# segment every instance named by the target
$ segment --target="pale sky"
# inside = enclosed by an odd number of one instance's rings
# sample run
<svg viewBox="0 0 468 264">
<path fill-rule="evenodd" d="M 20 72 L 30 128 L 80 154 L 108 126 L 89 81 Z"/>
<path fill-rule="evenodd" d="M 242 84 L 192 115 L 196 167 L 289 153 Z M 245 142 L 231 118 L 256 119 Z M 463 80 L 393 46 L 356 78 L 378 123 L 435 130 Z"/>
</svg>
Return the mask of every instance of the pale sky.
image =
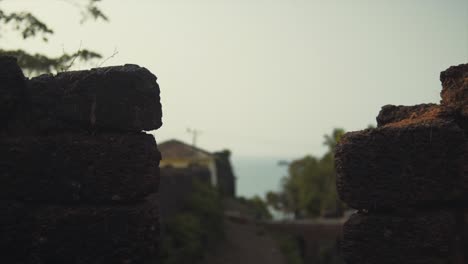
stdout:
<svg viewBox="0 0 468 264">
<path fill-rule="evenodd" d="M 106 62 L 104 66 L 132 63 L 146 67 L 158 77 L 163 105 L 163 127 L 154 133 L 158 141 L 176 138 L 190 142 L 192 137 L 185 131 L 189 127 L 203 131 L 198 140 L 198 146 L 211 151 L 229 148 L 235 156 L 267 156 L 287 159 L 300 157 L 308 154 L 319 155 L 324 152 L 323 135 L 329 133 L 336 127 L 342 127 L 348 131 L 359 130 L 375 123 L 375 116 L 384 104 L 409 105 L 440 101 L 439 72 L 450 66 L 468 62 L 468 0 L 344 0 L 340 1 L 286 0 L 103 0 L 101 8 L 111 18 L 109 23 L 89 22 L 81 26 L 79 10 L 62 0 L 2 0 L 0 6 L 6 10 L 27 10 L 33 12 L 50 25 L 56 31 L 47 44 L 32 40 L 24 41 L 2 30 L 0 48 L 23 48 L 55 55 L 77 51 L 80 46 L 98 51 L 107 57 L 117 50 L 118 54 Z M 76 65 L 75 69 L 85 69 L 90 65 Z"/>
</svg>

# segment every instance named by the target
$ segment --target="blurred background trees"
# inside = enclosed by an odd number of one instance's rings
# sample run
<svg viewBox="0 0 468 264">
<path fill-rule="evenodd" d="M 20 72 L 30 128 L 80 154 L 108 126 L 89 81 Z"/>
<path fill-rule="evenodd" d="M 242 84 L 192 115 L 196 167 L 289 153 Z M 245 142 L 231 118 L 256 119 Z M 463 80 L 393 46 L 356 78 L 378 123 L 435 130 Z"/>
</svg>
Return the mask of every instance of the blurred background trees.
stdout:
<svg viewBox="0 0 468 264">
<path fill-rule="evenodd" d="M 16 49 L 13 47 L 4 47 L 0 46 L 0 55 L 10 55 L 16 57 L 20 66 L 29 74 L 33 74 L 53 72 L 68 70 L 76 60 L 89 61 L 102 58 L 102 55 L 89 49 L 80 49 L 73 53 L 64 53 L 57 57 L 51 57 L 45 54 L 28 51 L 21 49 Z M 0 27 L 16 34 L 19 34 L 22 39 L 26 41 L 33 38 L 40 38 L 44 43 L 48 43 L 48 37 L 54 34 L 53 28 L 45 23 L 33 13 L 27 10 L 8 12 L 2 9 L 1 3 L 9 0 L 0 0 Z M 74 6 L 81 12 L 81 19 L 80 23 L 84 23 L 89 20 L 99 20 L 108 21 L 108 18 L 99 7 L 100 0 L 75 1 L 71 0 L 61 0 Z"/>
<path fill-rule="evenodd" d="M 334 129 L 331 134 L 324 136 L 324 143 L 328 148 L 327 152 L 321 157 L 307 156 L 297 160 L 292 161 L 289 165 L 288 174 L 282 181 L 281 191 L 277 192 L 268 192 L 266 198 L 269 205 L 278 210 L 288 214 L 293 214 L 294 218 L 299 218 L 325 216 L 334 216 L 338 217 L 342 215 L 345 206 L 339 199 L 336 190 L 336 177 L 334 163 L 334 148 L 340 140 L 345 131 L 342 129 Z"/>
</svg>

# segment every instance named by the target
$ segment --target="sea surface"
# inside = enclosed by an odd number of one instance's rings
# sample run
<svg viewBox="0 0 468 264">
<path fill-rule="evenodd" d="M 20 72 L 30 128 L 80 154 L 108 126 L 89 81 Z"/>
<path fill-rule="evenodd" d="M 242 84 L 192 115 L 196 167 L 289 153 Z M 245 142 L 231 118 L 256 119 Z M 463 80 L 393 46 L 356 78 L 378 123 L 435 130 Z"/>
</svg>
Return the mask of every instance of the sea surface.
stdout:
<svg viewBox="0 0 468 264">
<path fill-rule="evenodd" d="M 261 157 L 240 157 L 232 156 L 232 163 L 234 171 L 237 178 L 236 181 L 236 192 L 237 196 L 242 196 L 248 198 L 255 196 L 259 196 L 264 199 L 266 194 L 269 191 L 276 191 L 280 190 L 281 183 L 281 179 L 287 175 L 287 166 L 281 165 L 283 166 L 277 165 L 281 158 Z"/>
</svg>

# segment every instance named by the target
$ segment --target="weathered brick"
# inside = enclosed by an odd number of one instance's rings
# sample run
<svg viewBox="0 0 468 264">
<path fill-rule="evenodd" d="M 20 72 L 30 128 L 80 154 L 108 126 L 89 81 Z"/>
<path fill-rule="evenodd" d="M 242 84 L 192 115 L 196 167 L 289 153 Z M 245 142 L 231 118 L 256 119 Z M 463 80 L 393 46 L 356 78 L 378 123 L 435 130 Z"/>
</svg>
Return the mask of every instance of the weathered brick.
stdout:
<svg viewBox="0 0 468 264">
<path fill-rule="evenodd" d="M 56 76 L 57 81 L 60 87 L 64 89 L 64 95 L 62 103 L 62 110 L 61 117 L 67 120 L 73 120 L 98 128 L 129 130 L 133 131 L 152 130 L 159 128 L 162 124 L 161 119 L 162 114 L 159 93 L 159 87 L 156 81 L 157 78 L 145 68 L 133 65 L 120 66 L 94 69 L 87 71 L 70 72 L 60 73 Z"/>
<path fill-rule="evenodd" d="M 0 199 L 14 199 L 26 201 L 61 203 L 80 202 L 125 202 L 142 200 L 149 194 L 156 191 L 159 178 L 159 165 L 160 156 L 153 135 L 141 134 L 117 134 L 95 135 L 78 134 L 42 137 L 5 137 L 0 139 Z"/>
<path fill-rule="evenodd" d="M 0 56 L 0 117 L 1 127 L 8 127 L 8 122 L 16 116 L 16 113 L 21 102 L 26 88 L 26 80 L 21 69 L 17 64 L 16 58 L 8 56 Z"/>
<path fill-rule="evenodd" d="M 52 263 L 68 263 L 72 264 L 93 263 L 157 263 L 157 252 L 159 236 L 158 208 L 157 201 L 152 197 L 148 201 L 139 204 L 126 206 L 31 206 L 17 202 L 0 201 L 0 243 L 2 263 L 20 263 L 29 264 Z"/>
<path fill-rule="evenodd" d="M 436 119 L 411 120 L 405 120 L 378 128 L 349 133 L 345 135 L 336 149 L 337 190 L 342 200 L 352 207 L 358 209 L 375 209 L 412 207 L 466 198 L 467 189 L 466 180 L 468 176 L 465 171 L 467 145 L 464 133 L 454 122 L 448 120 Z"/>
<path fill-rule="evenodd" d="M 442 115 L 441 110 L 440 112 L 441 106 L 434 104 L 419 104 L 421 105 L 409 106 L 404 106 L 386 105 L 382 107 L 376 119 L 378 128 L 387 124 L 399 122 L 403 120 L 412 119 L 416 119 L 432 111 L 438 111 L 438 115 Z"/>
<path fill-rule="evenodd" d="M 26 91 L 21 100 L 25 106 L 22 110 L 22 114 L 6 132 L 12 134 L 47 134 L 74 131 L 128 131 L 139 132 L 143 130 L 151 130 L 158 129 L 162 124 L 161 118 L 162 114 L 157 78 L 145 68 L 134 65 L 126 65 L 103 68 L 98 68 L 89 70 L 65 72 L 54 75 L 46 74 L 33 78 L 27 82 Z M 6 100 L 6 96 L 0 95 L 0 100 Z"/>
<path fill-rule="evenodd" d="M 35 263 L 33 257 L 30 255 L 33 249 L 33 244 L 31 238 L 34 228 L 31 223 L 30 218 L 30 210 L 24 204 L 17 202 L 8 202 L 0 200 L 0 243 L 1 261 L 4 263 L 20 263 L 24 264 Z"/>
<path fill-rule="evenodd" d="M 449 212 L 429 212 L 425 213 L 416 213 L 409 216 L 400 216 L 378 215 L 354 214 L 345 224 L 343 230 L 343 235 L 344 239 L 341 246 L 343 256 L 346 262 L 350 264 L 372 264 L 376 263 L 385 264 L 430 264 L 453 263 L 449 261 L 454 257 L 453 253 L 454 235 L 458 230 L 456 230 L 456 221 L 454 215 Z"/>
<path fill-rule="evenodd" d="M 468 64 L 462 64 L 457 66 L 453 66 L 444 71 L 440 75 L 440 79 L 443 88 L 441 94 L 442 99 L 441 104 L 455 109 L 460 112 L 463 117 L 468 118 Z"/>
</svg>

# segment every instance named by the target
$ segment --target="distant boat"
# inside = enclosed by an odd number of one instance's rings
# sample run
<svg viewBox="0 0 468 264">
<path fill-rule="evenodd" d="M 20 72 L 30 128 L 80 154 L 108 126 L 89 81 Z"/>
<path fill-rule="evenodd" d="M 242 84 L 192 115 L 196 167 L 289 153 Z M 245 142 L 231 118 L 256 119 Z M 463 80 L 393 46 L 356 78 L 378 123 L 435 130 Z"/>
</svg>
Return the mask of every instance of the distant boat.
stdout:
<svg viewBox="0 0 468 264">
<path fill-rule="evenodd" d="M 279 160 L 277 163 L 278 166 L 289 166 L 290 162 L 286 160 Z"/>
</svg>

